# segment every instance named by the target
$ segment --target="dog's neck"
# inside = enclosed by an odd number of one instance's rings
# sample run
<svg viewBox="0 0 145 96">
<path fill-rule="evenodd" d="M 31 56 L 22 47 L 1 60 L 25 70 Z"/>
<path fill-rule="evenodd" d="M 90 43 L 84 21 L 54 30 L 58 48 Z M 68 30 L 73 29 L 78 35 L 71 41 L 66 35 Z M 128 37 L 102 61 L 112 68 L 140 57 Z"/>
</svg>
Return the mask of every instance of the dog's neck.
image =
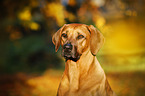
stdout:
<svg viewBox="0 0 145 96">
<path fill-rule="evenodd" d="M 97 79 L 99 75 L 99 77 L 100 78 L 104 71 L 102 69 L 95 55 L 94 57 L 90 51 L 89 49 L 88 51 L 84 52 L 83 53 L 80 58 L 77 62 L 75 62 L 71 60 L 67 60 L 66 62 L 65 71 L 64 71 L 67 76 L 71 87 L 69 87 L 73 90 L 77 90 L 79 88 L 79 84 L 84 77 L 89 76 L 89 74 L 94 74 L 96 77 Z M 93 72 L 91 71 L 92 69 L 96 71 L 99 71 L 97 72 Z M 99 81 L 99 80 L 98 78 L 98 83 Z M 97 80 L 95 81 L 96 83 L 97 81 Z M 96 62 L 98 63 L 95 63 Z"/>
</svg>

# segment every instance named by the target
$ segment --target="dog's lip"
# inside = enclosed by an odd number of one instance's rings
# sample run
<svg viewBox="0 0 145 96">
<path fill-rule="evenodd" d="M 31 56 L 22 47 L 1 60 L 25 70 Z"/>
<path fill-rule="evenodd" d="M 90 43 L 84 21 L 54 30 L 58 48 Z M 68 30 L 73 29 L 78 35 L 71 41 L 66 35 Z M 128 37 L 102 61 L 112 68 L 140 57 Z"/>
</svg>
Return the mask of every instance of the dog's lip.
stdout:
<svg viewBox="0 0 145 96">
<path fill-rule="evenodd" d="M 73 56 L 70 54 L 65 54 L 64 57 L 68 57 L 68 58 Z"/>
<path fill-rule="evenodd" d="M 64 52 L 63 50 L 62 55 L 63 57 L 68 58 L 72 57 L 72 54 L 69 52 Z"/>
<path fill-rule="evenodd" d="M 71 60 L 75 62 L 77 62 L 80 58 L 80 56 L 79 56 L 75 58 L 71 57 L 65 59 L 67 60 Z"/>
<path fill-rule="evenodd" d="M 73 60 L 71 61 L 77 62 L 80 58 L 80 56 L 74 56 L 70 54 L 65 54 L 63 57 L 67 60 L 65 61 L 69 60 Z"/>
</svg>

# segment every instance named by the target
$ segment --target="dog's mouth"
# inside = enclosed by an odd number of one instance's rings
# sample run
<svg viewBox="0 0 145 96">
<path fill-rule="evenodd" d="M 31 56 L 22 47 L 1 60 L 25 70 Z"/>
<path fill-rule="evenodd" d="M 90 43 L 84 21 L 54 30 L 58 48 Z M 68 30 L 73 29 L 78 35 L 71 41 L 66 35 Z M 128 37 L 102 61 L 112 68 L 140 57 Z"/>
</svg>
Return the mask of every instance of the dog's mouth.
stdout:
<svg viewBox="0 0 145 96">
<path fill-rule="evenodd" d="M 75 61 L 75 62 L 79 60 L 81 55 L 77 52 L 77 47 L 71 44 L 71 43 L 67 43 L 63 45 L 62 50 L 62 56 L 67 60 L 65 61 L 70 60 Z"/>
<path fill-rule="evenodd" d="M 81 55 L 76 52 L 73 53 L 72 51 L 68 52 L 69 51 L 62 50 L 62 56 L 67 60 L 65 61 L 70 60 L 77 62 L 79 60 Z"/>
</svg>

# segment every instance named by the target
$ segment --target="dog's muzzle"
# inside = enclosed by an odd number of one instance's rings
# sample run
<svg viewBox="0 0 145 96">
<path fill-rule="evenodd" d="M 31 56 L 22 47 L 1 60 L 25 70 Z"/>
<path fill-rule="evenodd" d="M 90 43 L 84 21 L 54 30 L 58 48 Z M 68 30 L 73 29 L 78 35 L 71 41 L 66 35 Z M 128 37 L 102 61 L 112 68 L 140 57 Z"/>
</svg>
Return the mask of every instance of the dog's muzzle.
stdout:
<svg viewBox="0 0 145 96">
<path fill-rule="evenodd" d="M 68 59 L 75 61 L 77 61 L 80 57 L 80 56 L 77 52 L 76 48 L 70 43 L 67 43 L 63 45 L 62 54 L 62 55 L 66 60 L 70 60 Z"/>
<path fill-rule="evenodd" d="M 64 45 L 63 48 L 63 55 L 64 57 L 68 57 L 68 58 L 72 56 L 72 45 L 69 43 L 68 43 Z"/>
</svg>

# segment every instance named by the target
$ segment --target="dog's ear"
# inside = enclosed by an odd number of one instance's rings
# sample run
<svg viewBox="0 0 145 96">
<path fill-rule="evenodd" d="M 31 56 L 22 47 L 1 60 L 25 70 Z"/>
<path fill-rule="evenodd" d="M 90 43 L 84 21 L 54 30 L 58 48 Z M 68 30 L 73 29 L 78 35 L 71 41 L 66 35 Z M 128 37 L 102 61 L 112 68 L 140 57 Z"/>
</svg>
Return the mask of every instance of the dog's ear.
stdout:
<svg viewBox="0 0 145 96">
<path fill-rule="evenodd" d="M 52 40 L 52 41 L 55 46 L 55 51 L 57 52 L 60 45 L 60 40 L 61 42 L 60 37 L 61 39 L 61 33 L 66 25 L 66 24 L 62 27 L 53 35 Z"/>
<path fill-rule="evenodd" d="M 99 50 L 103 44 L 104 42 L 104 37 L 100 31 L 92 25 L 90 25 L 89 27 L 88 25 L 88 30 L 89 30 L 91 34 L 90 41 L 90 49 L 93 55 L 96 55 Z"/>
</svg>

